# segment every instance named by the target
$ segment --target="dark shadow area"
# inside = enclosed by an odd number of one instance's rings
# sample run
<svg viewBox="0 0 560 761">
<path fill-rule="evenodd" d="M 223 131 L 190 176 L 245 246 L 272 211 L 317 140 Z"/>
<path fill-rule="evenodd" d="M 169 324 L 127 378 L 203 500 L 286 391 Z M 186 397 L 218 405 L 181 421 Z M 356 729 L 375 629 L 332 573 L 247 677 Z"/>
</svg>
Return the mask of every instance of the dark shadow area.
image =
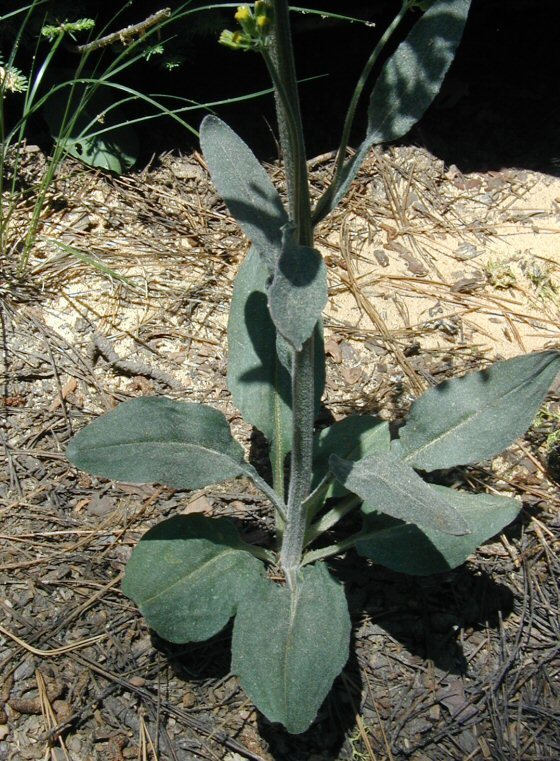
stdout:
<svg viewBox="0 0 560 761">
<path fill-rule="evenodd" d="M 168 642 L 160 637 L 156 632 L 150 630 L 152 646 L 166 658 L 175 676 L 183 681 L 198 683 L 208 680 L 217 680 L 225 678 L 230 671 L 231 649 L 231 634 L 232 626 L 231 621 L 226 628 L 211 638 L 201 642 L 193 642 L 180 645 Z"/>
<path fill-rule="evenodd" d="M 505 167 L 533 169 L 557 175 L 560 171 L 560 93 L 557 83 L 560 54 L 550 0 L 514 0 L 506 5 L 500 0 L 473 0 L 464 36 L 456 58 L 437 99 L 403 143 L 422 145 L 448 164 L 454 164 L 462 171 L 498 171 Z M 309 158 L 336 149 L 354 84 L 378 39 L 400 7 L 400 0 L 381 0 L 375 4 L 362 0 L 309 0 L 304 6 L 366 19 L 370 25 L 292 13 L 294 44 Z M 221 30 L 234 27 L 233 8 L 216 9 L 189 15 L 165 28 L 168 52 L 182 56 L 182 67 L 167 71 L 156 56 L 137 62 L 119 76 L 119 83 L 152 94 L 160 93 L 168 106 L 177 105 L 179 97 L 189 99 L 192 104 L 221 101 L 271 87 L 264 63 L 254 54 L 231 51 L 216 42 Z M 278 154 L 273 96 L 268 95 L 227 105 L 216 105 L 213 110 L 245 140 L 261 159 L 274 160 Z M 198 147 L 197 138 L 184 127 L 166 117 L 134 125 L 142 148 L 138 168 L 165 150 L 187 151 Z M 144 18 L 154 12 L 154 3 L 143 0 L 126 7 L 118 19 L 109 22 L 116 8 L 84 1 L 83 13 L 98 17 L 97 31 L 108 23 L 111 31 Z M 367 84 L 350 142 L 356 147 L 364 136 L 368 96 L 372 86 Z M 126 104 L 128 119 L 144 116 L 147 108 L 138 98 Z M 56 66 L 75 67 L 76 55 L 64 48 L 57 55 Z M 30 140 L 43 144 L 48 132 L 39 115 Z M 207 109 L 187 111 L 183 117 L 196 129 Z M 401 40 L 419 15 L 412 12 L 401 28 Z M 29 27 L 29 56 L 34 48 L 31 43 L 41 24 Z M 14 95 L 6 104 L 7 113 L 19 109 Z M 6 37 L 0 44 L 5 59 L 12 39 Z M 104 51 L 104 64 L 119 51 Z M 176 11 L 181 0 L 170 0 L 167 5 Z M 25 70 L 25 44 L 20 67 Z M 193 8 L 204 4 L 195 0 Z"/>
<path fill-rule="evenodd" d="M 372 622 L 401 644 L 407 652 L 424 660 L 431 660 L 437 668 L 455 675 L 467 674 L 467 665 L 458 638 L 459 632 L 469 628 L 480 630 L 488 627 L 497 628 L 500 622 L 509 616 L 513 608 L 513 595 L 509 588 L 495 581 L 486 573 L 470 569 L 466 564 L 453 571 L 432 576 L 415 577 L 397 573 L 371 563 L 351 552 L 343 558 L 332 563 L 337 577 L 343 581 L 352 607 L 368 615 Z"/>
</svg>

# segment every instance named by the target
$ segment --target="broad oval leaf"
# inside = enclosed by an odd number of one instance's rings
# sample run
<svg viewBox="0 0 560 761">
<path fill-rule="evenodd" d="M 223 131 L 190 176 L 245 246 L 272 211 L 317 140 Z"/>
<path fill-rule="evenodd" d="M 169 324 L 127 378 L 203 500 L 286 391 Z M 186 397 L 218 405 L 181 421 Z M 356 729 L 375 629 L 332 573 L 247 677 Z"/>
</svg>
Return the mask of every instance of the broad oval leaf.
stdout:
<svg viewBox="0 0 560 761">
<path fill-rule="evenodd" d="M 484 460 L 501 452 L 528 429 L 560 368 L 560 351 L 549 351 L 525 355 L 497 363 L 484 370 L 444 382 L 426 392 L 413 403 L 407 422 L 399 431 L 400 456 L 414 467 L 429 471 Z"/>
<path fill-rule="evenodd" d="M 291 449 L 292 416 L 291 409 L 291 373 L 287 367 L 289 347 L 277 334 L 267 305 L 267 270 L 253 246 L 240 267 L 234 283 L 232 300 L 228 323 L 228 387 L 235 403 L 245 420 L 260 430 L 273 445 L 271 460 L 280 462 L 280 469 L 286 455 Z M 324 355 L 322 331 L 318 325 L 315 338 L 315 402 L 318 410 L 324 386 Z"/>
<path fill-rule="evenodd" d="M 345 460 L 332 454 L 329 461 L 331 471 L 337 480 L 350 491 L 357 495 L 375 510 L 407 522 L 413 523 L 423 528 L 429 528 L 456 535 L 468 533 L 469 529 L 465 521 L 450 503 L 435 493 L 411 467 L 404 463 L 393 453 L 369 455 L 356 462 Z"/>
<path fill-rule="evenodd" d="M 422 529 L 412 524 L 403 522 L 377 512 L 371 505 L 364 503 L 362 507 L 365 517 L 362 535 L 355 543 L 358 553 L 392 570 L 413 575 L 427 575 L 448 571 L 464 563 L 481 544 L 493 537 L 516 518 L 522 506 L 520 502 L 511 498 L 488 494 L 473 494 L 456 491 L 442 486 L 430 485 L 436 495 L 441 496 L 446 502 L 454 507 L 467 523 L 471 533 L 461 536 L 454 536 L 431 529 Z"/>
<path fill-rule="evenodd" d="M 79 432 L 69 443 L 66 456 L 75 465 L 95 475 L 117 480 L 135 483 L 157 482 L 179 489 L 195 489 L 249 473 L 253 468 L 245 461 L 242 447 L 232 437 L 228 423 L 221 412 L 205 405 L 174 401 L 164 397 L 144 397 L 125 402 L 95 420 Z"/>
<path fill-rule="evenodd" d="M 178 643 L 205 640 L 220 631 L 235 613 L 240 600 L 252 594 L 264 572 L 262 563 L 245 550 L 233 523 L 226 519 L 179 515 L 164 521 L 148 531 L 133 551 L 127 566 L 122 588 L 123 592 L 136 603 L 151 628 L 167 641 Z"/>
<path fill-rule="evenodd" d="M 217 190 L 241 228 L 253 244 L 266 263 L 271 275 L 282 248 L 282 226 L 288 223 L 288 215 L 283 206 L 280 196 L 264 169 L 246 143 L 225 123 L 213 115 L 204 117 L 200 129 L 200 141 L 204 157 Z"/>
<path fill-rule="evenodd" d="M 255 705 L 271 722 L 280 722 L 291 734 L 303 733 L 313 721 L 333 682 L 344 666 L 348 657 L 351 624 L 343 588 L 329 573 L 325 565 L 320 563 L 300 572 L 295 591 L 267 580 L 260 584 L 251 597 L 246 598 L 240 603 L 234 625 L 232 648 L 232 671 L 239 676 L 241 685 Z"/>
<path fill-rule="evenodd" d="M 314 439 L 313 474 L 312 488 L 316 487 L 329 470 L 329 458 L 333 453 L 347 460 L 358 461 L 367 455 L 385 453 L 390 450 L 390 432 L 388 423 L 378 418 L 367 415 L 353 415 L 334 423 L 319 432 Z M 324 498 L 343 496 L 348 491 L 335 481 Z"/>
<path fill-rule="evenodd" d="M 328 292 L 326 267 L 319 252 L 312 248 L 298 245 L 293 239 L 293 232 L 289 225 L 283 229 L 282 251 L 277 262 L 275 273 L 268 291 L 268 300 L 271 317 L 278 331 L 295 351 L 300 351 L 303 344 L 312 334 L 327 303 Z"/>
<path fill-rule="evenodd" d="M 470 6 L 470 0 L 436 0 L 413 27 L 405 41 L 401 43 L 383 67 L 376 81 L 370 98 L 366 136 L 354 157 L 347 162 L 339 182 L 327 204 L 320 204 L 322 212 L 314 217 L 314 224 L 319 221 L 342 200 L 371 148 L 375 145 L 396 140 L 403 136 L 419 121 L 440 91 L 443 81 L 453 60 L 462 37 Z"/>
</svg>

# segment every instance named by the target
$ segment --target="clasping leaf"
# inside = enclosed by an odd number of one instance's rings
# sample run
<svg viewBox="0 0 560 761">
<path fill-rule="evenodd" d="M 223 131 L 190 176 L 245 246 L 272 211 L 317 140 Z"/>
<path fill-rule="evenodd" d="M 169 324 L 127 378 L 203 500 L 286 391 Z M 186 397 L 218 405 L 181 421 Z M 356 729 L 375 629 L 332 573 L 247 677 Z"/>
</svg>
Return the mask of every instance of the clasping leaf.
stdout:
<svg viewBox="0 0 560 761">
<path fill-rule="evenodd" d="M 319 252 L 312 248 L 298 245 L 294 240 L 292 227 L 288 225 L 283 228 L 282 250 L 277 263 L 273 280 L 268 290 L 268 300 L 271 316 L 278 331 L 290 344 L 294 350 L 300 351 L 303 343 L 311 336 L 320 318 L 328 298 L 327 276 L 325 264 Z"/>
</svg>

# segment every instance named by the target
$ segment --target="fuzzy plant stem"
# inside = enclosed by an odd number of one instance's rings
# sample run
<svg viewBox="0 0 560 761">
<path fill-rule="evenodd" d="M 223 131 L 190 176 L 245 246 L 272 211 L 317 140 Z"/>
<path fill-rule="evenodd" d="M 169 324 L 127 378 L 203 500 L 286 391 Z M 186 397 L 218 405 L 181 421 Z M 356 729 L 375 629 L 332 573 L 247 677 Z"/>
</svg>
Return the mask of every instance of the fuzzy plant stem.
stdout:
<svg viewBox="0 0 560 761">
<path fill-rule="evenodd" d="M 290 214 L 296 229 L 296 238 L 301 245 L 312 246 L 313 236 L 305 151 L 289 20 L 289 7 L 286 0 L 272 0 L 274 15 L 274 24 L 271 51 L 267 63 L 271 72 L 275 89 L 280 140 L 287 179 Z M 289 485 L 285 525 L 280 553 L 280 564 L 291 587 L 296 583 L 297 571 L 301 565 L 307 522 L 307 516 L 303 504 L 309 492 L 312 472 L 312 455 L 314 412 L 314 340 L 312 336 L 303 345 L 301 350 L 293 352 L 292 369 L 292 397 L 293 427 Z"/>
</svg>

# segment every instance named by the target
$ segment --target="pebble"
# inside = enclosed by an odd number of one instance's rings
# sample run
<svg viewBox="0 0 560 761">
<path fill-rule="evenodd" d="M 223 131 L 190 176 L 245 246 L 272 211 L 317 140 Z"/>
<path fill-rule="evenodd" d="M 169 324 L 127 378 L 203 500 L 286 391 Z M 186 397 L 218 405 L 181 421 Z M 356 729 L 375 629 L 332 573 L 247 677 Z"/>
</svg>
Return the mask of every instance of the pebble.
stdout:
<svg viewBox="0 0 560 761">
<path fill-rule="evenodd" d="M 34 666 L 32 662 L 28 659 L 26 659 L 15 669 L 14 674 L 14 680 L 17 682 L 25 679 L 31 676 L 34 672 Z"/>
</svg>

